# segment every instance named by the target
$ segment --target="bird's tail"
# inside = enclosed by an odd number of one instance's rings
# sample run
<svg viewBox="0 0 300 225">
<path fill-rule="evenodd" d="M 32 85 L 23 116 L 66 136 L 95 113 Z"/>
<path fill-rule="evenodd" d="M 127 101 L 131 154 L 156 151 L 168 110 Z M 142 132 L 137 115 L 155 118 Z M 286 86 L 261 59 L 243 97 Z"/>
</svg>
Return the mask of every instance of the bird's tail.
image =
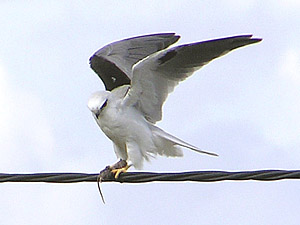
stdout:
<svg viewBox="0 0 300 225">
<path fill-rule="evenodd" d="M 202 153 L 214 156 L 218 156 L 218 154 L 202 150 L 170 134 L 155 126 L 150 127 L 154 136 L 156 140 L 155 142 L 160 146 L 163 148 L 159 154 L 169 156 L 182 156 L 182 152 L 178 149 L 176 145 L 177 145 L 188 148 L 199 153 Z M 165 140 L 162 146 L 162 141 L 161 139 Z"/>
</svg>

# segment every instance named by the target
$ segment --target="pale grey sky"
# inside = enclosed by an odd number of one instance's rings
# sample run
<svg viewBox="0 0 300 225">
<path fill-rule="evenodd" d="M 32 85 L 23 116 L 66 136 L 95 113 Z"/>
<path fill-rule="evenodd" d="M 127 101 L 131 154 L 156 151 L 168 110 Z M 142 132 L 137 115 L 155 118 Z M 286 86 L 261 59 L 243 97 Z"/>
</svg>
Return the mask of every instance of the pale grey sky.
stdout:
<svg viewBox="0 0 300 225">
<path fill-rule="evenodd" d="M 69 172 L 96 172 L 116 161 L 111 143 L 97 126 L 86 105 L 90 94 L 104 88 L 100 80 L 88 66 L 88 58 L 98 49 L 108 43 L 132 36 L 160 32 L 175 32 L 181 35 L 180 44 L 239 34 L 250 34 L 265 39 L 261 43 L 237 50 L 209 64 L 177 87 L 164 106 L 164 117 L 159 126 L 171 133 L 201 148 L 218 153 L 221 157 L 215 158 L 185 150 L 183 159 L 159 158 L 145 165 L 146 171 L 235 170 L 277 169 L 299 169 L 300 157 L 300 43 L 300 5 L 298 1 L 259 1 L 255 0 L 235 1 L 171 1 L 158 0 L 154 1 L 20 1 L 0 1 L 0 173 Z M 299 181 L 295 181 L 262 182 L 174 183 L 154 183 L 133 185 L 112 183 L 102 185 L 107 205 L 102 205 L 96 184 L 52 184 L 8 183 L 0 184 L 0 224 L 20 224 L 167 224 L 299 224 Z"/>
</svg>

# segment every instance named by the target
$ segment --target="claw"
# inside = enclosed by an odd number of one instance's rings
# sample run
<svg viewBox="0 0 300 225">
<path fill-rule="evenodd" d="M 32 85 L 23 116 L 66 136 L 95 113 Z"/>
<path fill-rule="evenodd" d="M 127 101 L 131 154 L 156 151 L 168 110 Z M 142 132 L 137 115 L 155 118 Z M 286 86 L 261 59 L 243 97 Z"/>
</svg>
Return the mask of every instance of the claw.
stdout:
<svg viewBox="0 0 300 225">
<path fill-rule="evenodd" d="M 129 169 L 131 165 L 126 165 L 125 167 L 116 169 L 114 169 L 110 172 L 114 173 L 114 176 L 116 180 L 118 178 L 120 174 L 125 172 Z"/>
<path fill-rule="evenodd" d="M 121 159 L 120 161 L 110 167 L 111 171 L 114 175 L 114 178 L 117 179 L 121 173 L 125 172 L 129 169 L 131 165 L 128 165 L 126 161 Z"/>
</svg>

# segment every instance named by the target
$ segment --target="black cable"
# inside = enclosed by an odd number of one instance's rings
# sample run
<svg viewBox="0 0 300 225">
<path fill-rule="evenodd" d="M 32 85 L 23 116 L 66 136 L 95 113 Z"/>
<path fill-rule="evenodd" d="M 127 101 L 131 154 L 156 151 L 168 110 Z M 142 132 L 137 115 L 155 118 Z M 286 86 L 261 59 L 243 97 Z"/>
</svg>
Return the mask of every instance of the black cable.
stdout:
<svg viewBox="0 0 300 225">
<path fill-rule="evenodd" d="M 240 171 L 236 172 L 218 171 L 194 171 L 190 172 L 168 173 L 137 172 L 131 172 L 121 173 L 119 177 L 116 179 L 111 175 L 100 182 L 110 182 L 133 183 L 139 183 L 159 181 L 178 182 L 188 181 L 199 182 L 210 182 L 230 180 L 235 181 L 255 180 L 262 181 L 272 181 L 286 179 L 300 179 L 300 170 L 261 170 L 257 171 Z M 8 174 L 0 173 L 0 183 L 9 182 L 36 182 L 59 183 L 91 182 L 96 182 L 99 174 L 73 173 L 46 173 L 24 174 Z"/>
</svg>

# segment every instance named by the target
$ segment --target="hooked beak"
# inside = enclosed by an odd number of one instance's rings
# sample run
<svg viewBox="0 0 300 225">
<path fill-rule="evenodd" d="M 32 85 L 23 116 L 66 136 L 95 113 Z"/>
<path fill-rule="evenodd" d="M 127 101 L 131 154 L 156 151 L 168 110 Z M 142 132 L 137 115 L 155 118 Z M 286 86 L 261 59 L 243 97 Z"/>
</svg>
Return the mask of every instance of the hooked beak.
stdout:
<svg viewBox="0 0 300 225">
<path fill-rule="evenodd" d="M 94 113 L 95 117 L 98 119 L 100 115 L 100 111 L 96 111 L 98 112 Z"/>
</svg>

